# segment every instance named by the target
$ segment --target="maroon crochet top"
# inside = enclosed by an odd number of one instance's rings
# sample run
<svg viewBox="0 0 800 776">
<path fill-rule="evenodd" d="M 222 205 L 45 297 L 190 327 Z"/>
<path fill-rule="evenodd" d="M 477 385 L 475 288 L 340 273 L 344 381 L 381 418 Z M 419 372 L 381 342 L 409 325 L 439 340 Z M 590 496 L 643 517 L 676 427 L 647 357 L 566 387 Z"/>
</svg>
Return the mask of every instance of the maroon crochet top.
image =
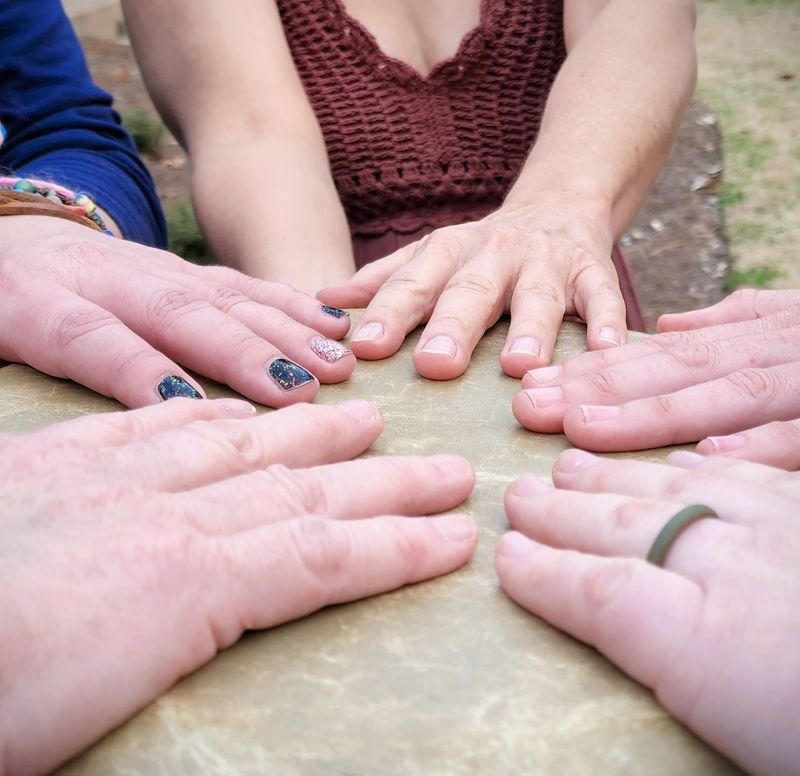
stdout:
<svg viewBox="0 0 800 776">
<path fill-rule="evenodd" d="M 537 134 L 547 95 L 565 57 L 562 0 L 481 0 L 480 24 L 463 39 L 457 53 L 424 77 L 407 64 L 384 55 L 372 34 L 348 14 L 342 0 L 277 0 L 285 34 L 301 78 L 324 135 L 333 175 L 354 235 L 378 235 L 388 231 L 405 233 L 477 219 L 499 206 L 518 173 Z"/>
</svg>

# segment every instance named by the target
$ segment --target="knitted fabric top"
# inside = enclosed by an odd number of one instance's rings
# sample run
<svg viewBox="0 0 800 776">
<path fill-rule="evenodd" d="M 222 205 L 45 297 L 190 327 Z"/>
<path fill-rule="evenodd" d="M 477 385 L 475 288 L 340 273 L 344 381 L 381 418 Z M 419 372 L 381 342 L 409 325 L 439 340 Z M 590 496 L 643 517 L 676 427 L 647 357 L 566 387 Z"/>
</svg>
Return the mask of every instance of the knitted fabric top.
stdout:
<svg viewBox="0 0 800 776">
<path fill-rule="evenodd" d="M 563 0 L 481 0 L 480 24 L 463 38 L 456 55 L 438 64 L 426 78 L 407 64 L 384 55 L 373 35 L 348 14 L 342 0 L 277 0 L 285 32 L 297 69 L 324 135 L 333 176 L 354 235 L 378 235 L 390 230 L 403 233 L 477 219 L 499 206 L 521 168 L 537 134 L 547 96 L 565 56 L 563 32 Z"/>
</svg>

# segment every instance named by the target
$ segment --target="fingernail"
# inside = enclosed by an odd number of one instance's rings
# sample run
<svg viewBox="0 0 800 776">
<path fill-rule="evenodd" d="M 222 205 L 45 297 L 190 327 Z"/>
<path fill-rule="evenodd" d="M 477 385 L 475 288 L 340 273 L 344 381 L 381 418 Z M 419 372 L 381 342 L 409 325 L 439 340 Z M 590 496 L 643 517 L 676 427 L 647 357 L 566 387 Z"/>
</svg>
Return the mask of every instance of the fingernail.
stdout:
<svg viewBox="0 0 800 776">
<path fill-rule="evenodd" d="M 462 514 L 449 514 L 431 518 L 433 525 L 440 535 L 449 540 L 462 541 L 474 539 L 477 531 L 475 523 L 468 515 Z"/>
<path fill-rule="evenodd" d="M 552 365 L 546 367 L 530 370 L 526 374 L 534 381 L 539 384 L 547 383 L 557 379 L 560 375 L 563 368 L 559 365 Z"/>
<path fill-rule="evenodd" d="M 455 357 L 457 353 L 457 346 L 455 342 L 452 338 L 442 335 L 438 335 L 429 340 L 421 352 L 439 355 L 445 355 L 451 358 Z"/>
<path fill-rule="evenodd" d="M 540 353 L 541 347 L 539 340 L 532 337 L 520 337 L 513 342 L 508 354 L 513 354 L 530 355 L 538 357 Z"/>
<path fill-rule="evenodd" d="M 560 454 L 556 461 L 555 467 L 563 472 L 571 473 L 594 465 L 600 460 L 595 456 L 585 451 L 574 449 L 570 449 Z"/>
<path fill-rule="evenodd" d="M 360 327 L 351 337 L 351 342 L 356 341 L 373 341 L 381 339 L 384 333 L 384 328 L 382 324 L 378 322 L 370 322 Z"/>
<path fill-rule="evenodd" d="M 536 544 L 522 534 L 515 531 L 504 534 L 501 538 L 498 544 L 497 550 L 498 554 L 511 558 L 519 558 L 531 554 L 536 548 Z"/>
<path fill-rule="evenodd" d="M 563 390 L 559 387 L 548 387 L 544 388 L 527 389 L 522 392 L 528 396 L 535 409 L 542 409 L 554 405 L 563 401 Z"/>
<path fill-rule="evenodd" d="M 702 455 L 708 455 L 731 452 L 741 449 L 746 443 L 745 437 L 738 435 L 730 435 L 732 436 L 713 437 L 709 437 L 699 442 L 695 450 Z"/>
<path fill-rule="evenodd" d="M 296 363 L 288 359 L 282 358 L 276 358 L 268 365 L 267 370 L 269 375 L 283 390 L 287 391 L 301 386 L 307 383 L 315 380 L 314 375 Z"/>
<path fill-rule="evenodd" d="M 257 411 L 255 407 L 247 401 L 230 398 L 212 400 L 214 404 L 222 411 L 237 417 L 246 417 L 254 415 Z"/>
<path fill-rule="evenodd" d="M 617 330 L 613 327 L 606 326 L 600 329 L 598 337 L 601 342 L 607 342 L 618 346 L 621 345 L 621 338 Z"/>
<path fill-rule="evenodd" d="M 525 475 L 512 483 L 509 489 L 510 495 L 521 498 L 526 498 L 539 496 L 553 491 L 554 489 L 551 485 L 543 481 L 539 478 L 533 475 Z"/>
<path fill-rule="evenodd" d="M 446 474 L 451 475 L 463 476 L 472 472 L 472 466 L 467 460 L 460 456 L 445 454 L 429 456 L 429 461 Z"/>
<path fill-rule="evenodd" d="M 584 422 L 587 423 L 599 422 L 617 419 L 621 413 L 620 407 L 615 405 L 581 405 L 580 409 L 583 415 Z"/>
<path fill-rule="evenodd" d="M 348 355 L 352 354 L 350 348 L 332 339 L 318 335 L 312 338 L 309 345 L 313 352 L 320 358 L 328 363 L 333 363 Z"/>
<path fill-rule="evenodd" d="M 338 319 L 340 319 L 349 315 L 347 311 L 334 307 L 326 305 L 322 305 L 321 309 L 323 313 Z"/>
<path fill-rule="evenodd" d="M 163 400 L 167 400 L 179 397 L 184 397 L 194 399 L 204 399 L 201 393 L 184 379 L 175 375 L 171 375 L 163 378 L 157 385 L 156 390 Z"/>
<path fill-rule="evenodd" d="M 668 455 L 666 460 L 668 464 L 684 468 L 694 468 L 700 464 L 707 460 L 704 456 L 694 453 L 686 451 L 677 451 Z"/>
<path fill-rule="evenodd" d="M 340 409 L 347 413 L 359 421 L 364 420 L 371 420 L 380 416 L 379 410 L 371 403 L 364 400 L 357 399 L 342 402 L 337 405 Z"/>
</svg>

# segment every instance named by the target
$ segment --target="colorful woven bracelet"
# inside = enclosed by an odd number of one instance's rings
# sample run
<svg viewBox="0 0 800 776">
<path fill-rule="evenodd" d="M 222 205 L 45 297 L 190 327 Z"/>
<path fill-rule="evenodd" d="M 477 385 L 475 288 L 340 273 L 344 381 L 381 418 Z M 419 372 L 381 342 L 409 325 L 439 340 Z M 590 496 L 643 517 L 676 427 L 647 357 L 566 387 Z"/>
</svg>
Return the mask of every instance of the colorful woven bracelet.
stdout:
<svg viewBox="0 0 800 776">
<path fill-rule="evenodd" d="M 113 236 L 99 212 L 96 205 L 86 193 L 75 193 L 59 185 L 39 180 L 0 176 L 0 191 L 16 192 L 34 197 L 41 197 L 52 205 L 62 207 L 80 217 L 87 226 L 91 226 L 106 235 Z"/>
</svg>

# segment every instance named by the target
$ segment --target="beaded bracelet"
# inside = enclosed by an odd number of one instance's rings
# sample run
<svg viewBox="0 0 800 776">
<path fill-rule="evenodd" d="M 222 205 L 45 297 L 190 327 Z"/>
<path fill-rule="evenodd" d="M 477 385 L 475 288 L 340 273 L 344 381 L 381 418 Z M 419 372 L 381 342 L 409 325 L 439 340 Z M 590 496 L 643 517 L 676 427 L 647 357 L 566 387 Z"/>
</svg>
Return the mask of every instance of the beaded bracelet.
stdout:
<svg viewBox="0 0 800 776">
<path fill-rule="evenodd" d="M 41 197 L 52 205 L 61 207 L 75 215 L 75 219 L 109 236 L 113 236 L 99 212 L 96 205 L 86 193 L 75 193 L 58 185 L 34 179 L 26 179 L 0 176 L 0 191 L 8 191 L 35 198 Z M 41 214 L 55 215 L 54 213 L 40 210 Z"/>
</svg>

